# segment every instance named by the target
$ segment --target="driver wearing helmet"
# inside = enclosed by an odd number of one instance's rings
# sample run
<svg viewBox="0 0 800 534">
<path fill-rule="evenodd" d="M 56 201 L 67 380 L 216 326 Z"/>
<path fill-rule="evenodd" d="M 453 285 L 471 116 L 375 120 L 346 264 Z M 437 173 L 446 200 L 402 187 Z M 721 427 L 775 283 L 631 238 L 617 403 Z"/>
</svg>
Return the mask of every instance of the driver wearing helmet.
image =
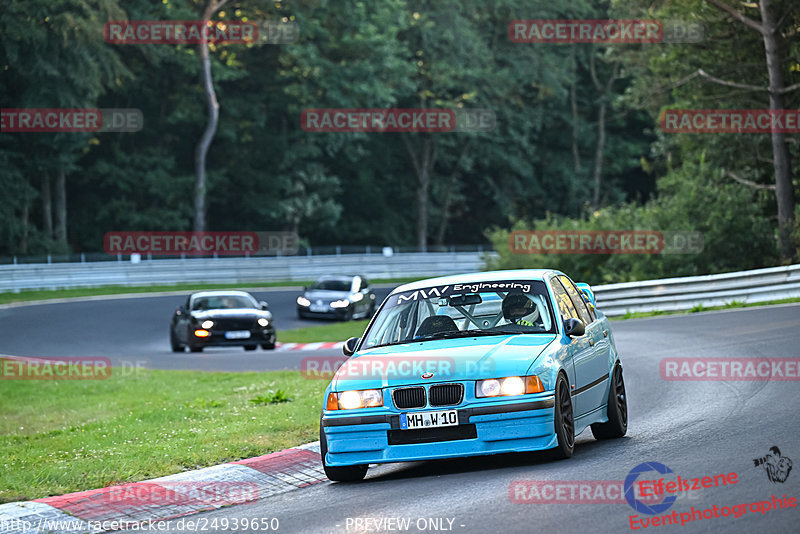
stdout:
<svg viewBox="0 0 800 534">
<path fill-rule="evenodd" d="M 537 306 L 525 294 L 519 293 L 510 293 L 504 299 L 502 303 L 502 310 L 504 318 L 508 321 L 508 324 L 512 324 L 524 326 L 534 326 L 534 322 L 539 318 L 539 312 Z M 528 320 L 523 318 L 527 316 L 531 316 Z"/>
</svg>

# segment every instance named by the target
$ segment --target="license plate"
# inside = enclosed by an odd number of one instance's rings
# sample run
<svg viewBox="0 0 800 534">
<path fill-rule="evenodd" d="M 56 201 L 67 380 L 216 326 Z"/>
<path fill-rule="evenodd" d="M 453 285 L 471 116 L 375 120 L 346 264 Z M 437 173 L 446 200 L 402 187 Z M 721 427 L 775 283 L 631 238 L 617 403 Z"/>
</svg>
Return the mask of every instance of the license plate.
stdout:
<svg viewBox="0 0 800 534">
<path fill-rule="evenodd" d="M 250 338 L 252 332 L 248 331 L 229 331 L 225 333 L 226 339 L 245 339 Z"/>
<path fill-rule="evenodd" d="M 328 308 L 327 306 L 323 305 L 314 305 L 310 306 L 310 311 L 315 312 L 326 312 Z"/>
<path fill-rule="evenodd" d="M 400 414 L 400 423 L 401 429 L 408 430 L 415 429 L 454 426 L 458 425 L 458 419 L 457 410 L 444 410 L 446 411 L 411 413 L 404 413 Z"/>
</svg>

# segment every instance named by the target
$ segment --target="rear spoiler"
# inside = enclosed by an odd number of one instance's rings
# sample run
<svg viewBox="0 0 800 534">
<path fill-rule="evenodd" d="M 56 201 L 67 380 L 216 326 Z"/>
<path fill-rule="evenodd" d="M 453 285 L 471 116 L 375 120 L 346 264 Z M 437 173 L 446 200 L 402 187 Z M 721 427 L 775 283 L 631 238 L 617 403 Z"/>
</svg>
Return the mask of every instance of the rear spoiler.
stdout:
<svg viewBox="0 0 800 534">
<path fill-rule="evenodd" d="M 596 306 L 595 296 L 588 283 L 576 283 L 576 288 L 580 291 L 587 303 L 589 303 L 594 309 Z"/>
</svg>

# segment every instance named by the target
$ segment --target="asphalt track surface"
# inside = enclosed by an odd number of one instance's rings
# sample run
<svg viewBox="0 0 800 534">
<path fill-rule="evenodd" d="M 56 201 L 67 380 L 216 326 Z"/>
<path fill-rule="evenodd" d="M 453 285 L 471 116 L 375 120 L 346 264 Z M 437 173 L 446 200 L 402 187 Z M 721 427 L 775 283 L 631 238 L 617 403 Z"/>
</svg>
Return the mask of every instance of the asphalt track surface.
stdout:
<svg viewBox="0 0 800 534">
<path fill-rule="evenodd" d="M 280 352 L 259 350 L 246 353 L 242 347 L 210 347 L 199 353 L 172 353 L 169 346 L 169 324 L 174 309 L 184 302 L 190 291 L 180 295 L 90 299 L 0 308 L 0 354 L 39 357 L 108 357 L 115 366 L 134 366 L 158 369 L 184 369 L 232 371 L 295 369 L 305 353 L 300 351 Z M 325 319 L 302 320 L 297 318 L 295 301 L 300 292 L 298 288 L 251 292 L 255 297 L 268 303 L 276 324 L 278 342 L 282 330 L 328 324 L 333 321 Z M 386 297 L 395 286 L 374 288 L 378 304 Z M 342 353 L 338 351 L 317 351 L 320 355 Z M 337 338 L 325 341 L 344 341 Z"/>
<path fill-rule="evenodd" d="M 800 357 L 797 333 L 800 322 L 800 305 L 788 305 L 613 322 L 612 327 L 624 366 L 629 408 L 629 429 L 626 438 L 602 442 L 594 440 L 589 430 L 579 436 L 573 458 L 552 463 L 539 453 L 520 453 L 462 459 L 384 465 L 371 468 L 365 481 L 356 484 L 324 483 L 246 504 L 195 515 L 191 519 L 217 520 L 216 532 L 232 532 L 232 520 L 278 518 L 281 532 L 398 532 L 398 522 L 377 529 L 375 520 L 398 518 L 410 521 L 409 532 L 435 531 L 430 520 L 438 520 L 445 531 L 477 533 L 584 532 L 631 532 L 629 516 L 647 517 L 625 503 L 599 504 L 514 502 L 513 482 L 523 480 L 566 482 L 593 480 L 621 481 L 642 462 L 661 462 L 685 479 L 737 472 L 738 482 L 730 486 L 703 489 L 689 497 L 682 495 L 666 513 L 744 504 L 784 496 L 800 498 L 800 466 L 796 466 L 784 483 L 770 482 L 763 467 L 755 467 L 752 459 L 764 456 L 774 446 L 795 463 L 800 462 L 800 381 L 665 381 L 660 377 L 659 362 L 667 357 Z M 115 358 L 150 357 L 155 368 L 295 368 L 304 353 L 213 351 L 202 355 L 172 354 L 166 346 L 166 330 L 170 313 L 180 296 L 90 301 L 0 309 L 0 353 L 37 356 L 106 355 Z M 645 531 L 787 533 L 800 531 L 800 507 L 689 522 L 684 526 L 651 526 Z M 277 291 L 256 295 L 269 301 L 278 322 L 283 301 L 291 304 L 295 291 Z M 228 519 L 228 528 L 222 528 L 221 519 Z"/>
<path fill-rule="evenodd" d="M 783 455 L 800 463 L 800 435 L 798 419 L 800 384 L 796 381 L 748 382 L 662 381 L 658 364 L 664 357 L 787 357 L 800 355 L 796 333 L 800 324 L 800 304 L 625 321 L 612 324 L 624 365 L 630 412 L 628 435 L 622 439 L 599 442 L 587 430 L 578 439 L 573 458 L 550 463 L 539 452 L 387 465 L 371 468 L 364 482 L 352 484 L 327 482 L 255 502 L 190 516 L 218 526 L 211 531 L 223 532 L 221 520 L 226 518 L 230 529 L 234 519 L 279 518 L 281 533 L 368 532 L 398 532 L 363 521 L 393 518 L 410 519 L 409 532 L 435 532 L 428 519 L 439 519 L 452 532 L 478 533 L 595 532 L 631 532 L 630 517 L 637 513 L 627 504 L 516 503 L 510 498 L 509 489 L 516 480 L 561 481 L 624 480 L 631 470 L 643 462 L 661 462 L 686 479 L 736 472 L 737 484 L 701 490 L 678 499 L 667 512 L 730 506 L 771 499 L 771 495 L 800 497 L 800 467 L 796 466 L 784 483 L 770 482 L 763 467 L 755 467 L 753 459 L 765 455 L 772 446 L 779 446 Z M 800 531 L 800 507 L 701 520 L 681 526 L 650 526 L 646 532 L 736 532 L 793 533 Z"/>
</svg>

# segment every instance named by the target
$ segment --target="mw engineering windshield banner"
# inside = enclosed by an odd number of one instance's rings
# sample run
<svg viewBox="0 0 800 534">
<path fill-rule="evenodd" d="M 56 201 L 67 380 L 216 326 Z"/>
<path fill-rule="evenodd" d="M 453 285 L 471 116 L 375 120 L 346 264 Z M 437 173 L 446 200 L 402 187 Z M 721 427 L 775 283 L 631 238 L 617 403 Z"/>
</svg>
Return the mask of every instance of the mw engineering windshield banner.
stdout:
<svg viewBox="0 0 800 534">
<path fill-rule="evenodd" d="M 434 298 L 447 298 L 457 295 L 484 293 L 498 293 L 504 295 L 510 292 L 515 292 L 531 294 L 538 293 L 547 294 L 544 283 L 540 281 L 522 280 L 503 280 L 499 281 L 488 281 L 443 285 L 402 292 L 390 296 L 386 306 L 393 306 L 409 302 Z"/>
</svg>

